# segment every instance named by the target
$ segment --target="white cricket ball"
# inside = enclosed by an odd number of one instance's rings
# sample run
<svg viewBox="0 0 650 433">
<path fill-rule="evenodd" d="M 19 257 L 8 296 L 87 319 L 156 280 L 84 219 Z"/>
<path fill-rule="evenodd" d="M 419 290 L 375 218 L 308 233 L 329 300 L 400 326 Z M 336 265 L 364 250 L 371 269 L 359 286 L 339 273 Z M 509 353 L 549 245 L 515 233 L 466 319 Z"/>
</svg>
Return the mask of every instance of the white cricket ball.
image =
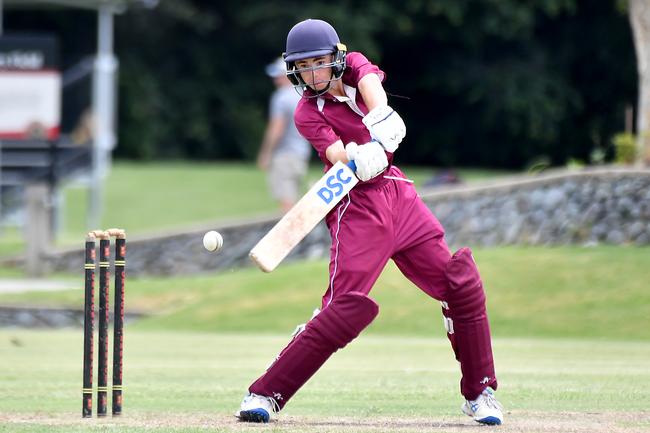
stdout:
<svg viewBox="0 0 650 433">
<path fill-rule="evenodd" d="M 209 231 L 204 235 L 203 240 L 203 244 L 205 248 L 209 251 L 213 252 L 214 251 L 218 251 L 223 245 L 223 237 L 219 232 L 215 231 Z"/>
</svg>

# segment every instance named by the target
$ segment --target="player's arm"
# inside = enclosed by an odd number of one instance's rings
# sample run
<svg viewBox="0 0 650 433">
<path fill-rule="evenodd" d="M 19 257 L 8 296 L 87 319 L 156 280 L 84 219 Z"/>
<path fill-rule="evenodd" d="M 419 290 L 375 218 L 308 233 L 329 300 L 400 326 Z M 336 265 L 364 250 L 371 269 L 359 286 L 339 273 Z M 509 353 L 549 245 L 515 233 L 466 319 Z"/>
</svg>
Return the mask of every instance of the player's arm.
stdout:
<svg viewBox="0 0 650 433">
<path fill-rule="evenodd" d="M 264 170 L 268 169 L 270 162 L 272 152 L 277 146 L 284 132 L 287 125 L 287 120 L 282 116 L 273 116 L 268 122 L 258 156 L 257 161 L 259 167 Z"/>
<path fill-rule="evenodd" d="M 387 97 L 380 79 L 378 75 L 374 73 L 370 73 L 361 78 L 358 84 L 358 89 L 361 94 L 365 104 L 370 111 L 378 107 L 387 106 Z M 340 139 L 326 149 L 326 158 L 333 164 L 339 161 L 346 163 L 349 162 L 349 157 L 346 151 L 345 146 Z"/>
<path fill-rule="evenodd" d="M 336 162 L 340 161 L 344 163 L 348 163 L 349 159 L 343 143 L 341 140 L 337 140 L 337 141 L 329 146 L 326 150 L 326 157 L 332 164 L 336 164 Z"/>
<path fill-rule="evenodd" d="M 371 111 L 380 106 L 384 106 L 388 104 L 387 97 L 380 79 L 378 75 L 374 73 L 370 73 L 361 78 L 358 84 L 358 88 L 369 111 Z"/>
<path fill-rule="evenodd" d="M 405 136 L 406 132 L 405 124 L 401 118 L 387 103 L 387 97 L 380 79 L 377 74 L 371 73 L 364 76 L 359 80 L 358 87 L 364 101 L 370 112 L 363 118 L 363 122 L 369 131 L 373 139 L 381 143 L 384 149 L 389 152 L 394 152 L 398 147 L 400 143 Z"/>
</svg>

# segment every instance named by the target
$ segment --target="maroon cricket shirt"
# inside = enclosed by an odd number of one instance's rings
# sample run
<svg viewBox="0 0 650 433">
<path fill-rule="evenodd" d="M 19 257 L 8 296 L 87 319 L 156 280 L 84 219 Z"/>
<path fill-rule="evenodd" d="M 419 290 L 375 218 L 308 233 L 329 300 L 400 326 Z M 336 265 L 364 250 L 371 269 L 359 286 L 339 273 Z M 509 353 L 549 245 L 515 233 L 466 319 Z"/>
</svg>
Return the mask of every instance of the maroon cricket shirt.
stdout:
<svg viewBox="0 0 650 433">
<path fill-rule="evenodd" d="M 296 126 L 301 135 L 310 142 L 317 152 L 320 158 L 325 164 L 325 171 L 332 167 L 332 163 L 326 158 L 326 149 L 340 139 L 344 145 L 353 142 L 364 144 L 372 140 L 369 132 L 361 120 L 369 111 L 357 87 L 360 80 L 366 75 L 372 73 L 377 74 L 382 82 L 385 78 L 385 73 L 370 62 L 363 54 L 356 52 L 349 52 L 346 58 L 346 68 L 342 78 L 344 88 L 348 98 L 337 98 L 328 93 L 318 97 L 308 97 L 314 94 L 309 88 L 305 92 L 305 96 L 298 103 L 294 117 Z M 392 153 L 386 153 L 390 164 L 392 161 Z M 369 183 L 376 182 L 378 178 L 367 181 Z M 349 103 L 353 100 L 353 104 Z"/>
</svg>

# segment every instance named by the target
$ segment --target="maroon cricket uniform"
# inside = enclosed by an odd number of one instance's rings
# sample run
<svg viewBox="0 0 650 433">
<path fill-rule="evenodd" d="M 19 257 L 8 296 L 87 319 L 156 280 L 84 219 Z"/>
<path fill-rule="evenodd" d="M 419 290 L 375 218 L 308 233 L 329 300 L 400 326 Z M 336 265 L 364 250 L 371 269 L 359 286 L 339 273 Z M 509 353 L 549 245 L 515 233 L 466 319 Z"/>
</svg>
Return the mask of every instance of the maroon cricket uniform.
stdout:
<svg viewBox="0 0 650 433">
<path fill-rule="evenodd" d="M 405 276 L 431 297 L 443 303 L 443 313 L 449 326 L 448 335 L 462 371 L 461 392 L 469 400 L 473 400 L 488 386 L 497 387 L 492 354 L 490 333 L 485 306 L 485 297 L 480 278 L 469 249 L 461 249 L 452 256 L 444 239 L 444 229 L 419 197 L 413 185 L 396 166 L 390 165 L 385 172 L 366 182 L 361 182 L 325 217 L 332 241 L 329 269 L 329 284 L 322 300 L 322 311 L 308 323 L 304 331 L 296 336 L 261 377 L 249 387 L 249 391 L 256 394 L 273 397 L 281 408 L 333 353 L 354 339 L 378 315 L 378 305 L 367 296 L 388 260 L 392 259 Z M 328 93 L 321 96 L 301 99 L 295 113 L 295 122 L 299 131 L 314 147 L 325 164 L 325 170 L 333 166 L 326 156 L 326 149 L 340 139 L 345 144 L 353 141 L 363 145 L 372 139 L 361 119 L 369 112 L 356 86 L 364 75 L 374 73 L 384 80 L 384 73 L 359 53 L 349 53 L 342 79 L 347 98 L 337 98 Z M 392 154 L 388 153 L 388 162 L 392 162 Z"/>
</svg>

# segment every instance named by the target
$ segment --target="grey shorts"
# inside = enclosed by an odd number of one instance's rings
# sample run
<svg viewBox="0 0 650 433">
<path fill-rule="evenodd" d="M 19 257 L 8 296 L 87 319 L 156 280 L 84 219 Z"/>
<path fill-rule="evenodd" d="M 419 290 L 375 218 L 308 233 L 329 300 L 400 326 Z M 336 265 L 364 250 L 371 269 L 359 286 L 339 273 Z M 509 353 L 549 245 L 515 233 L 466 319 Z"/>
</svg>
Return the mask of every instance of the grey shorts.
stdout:
<svg viewBox="0 0 650 433">
<path fill-rule="evenodd" d="M 269 188 L 273 197 L 277 200 L 282 200 L 297 201 L 300 195 L 303 181 L 306 175 L 308 167 L 308 161 L 303 159 L 298 158 L 290 154 L 281 154 L 272 157 L 268 177 Z"/>
</svg>

